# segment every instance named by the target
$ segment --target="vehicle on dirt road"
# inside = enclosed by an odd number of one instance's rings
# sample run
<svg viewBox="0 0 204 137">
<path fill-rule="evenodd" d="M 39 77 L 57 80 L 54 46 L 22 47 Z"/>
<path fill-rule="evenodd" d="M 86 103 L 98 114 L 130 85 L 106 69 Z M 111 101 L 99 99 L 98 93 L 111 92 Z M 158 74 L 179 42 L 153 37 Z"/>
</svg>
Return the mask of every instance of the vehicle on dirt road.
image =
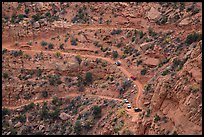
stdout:
<svg viewBox="0 0 204 137">
<path fill-rule="evenodd" d="M 118 67 L 119 65 L 120 67 L 121 63 L 120 61 L 116 61 L 115 63 Z"/>
<path fill-rule="evenodd" d="M 127 107 L 129 109 L 131 109 L 131 104 L 128 104 Z"/>
<path fill-rule="evenodd" d="M 132 80 L 136 80 L 136 76 L 132 76 L 130 77 Z"/>
<path fill-rule="evenodd" d="M 137 112 L 141 112 L 143 110 L 139 108 L 134 108 L 134 111 Z"/>
<path fill-rule="evenodd" d="M 130 102 L 126 99 L 124 99 L 125 104 L 126 103 L 128 103 Z"/>
</svg>

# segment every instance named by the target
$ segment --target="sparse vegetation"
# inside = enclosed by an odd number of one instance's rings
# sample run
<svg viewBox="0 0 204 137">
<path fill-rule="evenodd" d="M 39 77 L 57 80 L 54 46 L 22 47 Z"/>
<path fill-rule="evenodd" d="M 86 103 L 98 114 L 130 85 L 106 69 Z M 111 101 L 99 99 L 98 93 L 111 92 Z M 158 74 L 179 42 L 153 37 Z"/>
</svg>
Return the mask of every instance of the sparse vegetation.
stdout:
<svg viewBox="0 0 204 137">
<path fill-rule="evenodd" d="M 88 83 L 91 83 L 93 80 L 92 73 L 91 72 L 87 72 L 85 77 L 85 81 Z"/>
<path fill-rule="evenodd" d="M 141 75 L 145 75 L 147 72 L 147 68 L 145 68 L 141 70 Z"/>
<path fill-rule="evenodd" d="M 10 115 L 10 113 L 11 113 L 9 109 L 5 108 L 2 108 L 2 117 L 4 117 L 6 115 Z"/>
<path fill-rule="evenodd" d="M 123 31 L 121 29 L 115 30 L 115 29 L 111 32 L 111 35 L 113 35 L 119 34 Z"/>
<path fill-rule="evenodd" d="M 202 34 L 201 34 L 194 32 L 193 34 L 189 34 L 186 38 L 185 44 L 186 43 L 188 45 L 192 44 L 194 42 L 198 41 L 202 39 Z"/>
<path fill-rule="evenodd" d="M 76 46 L 77 46 L 77 39 L 71 39 L 71 45 Z"/>
<path fill-rule="evenodd" d="M 75 56 L 75 58 L 80 66 L 80 63 L 81 65 L 82 60 L 80 55 L 76 55 L 78 56 Z"/>
<path fill-rule="evenodd" d="M 160 119 L 160 117 L 156 114 L 154 117 L 154 123 L 157 123 Z"/>
<path fill-rule="evenodd" d="M 48 43 L 44 41 L 42 41 L 41 44 L 41 46 L 45 46 L 49 44 Z"/>
<path fill-rule="evenodd" d="M 48 96 L 48 91 L 47 90 L 43 90 L 42 93 L 42 97 L 47 98 Z"/>
<path fill-rule="evenodd" d="M 98 106 L 96 105 L 91 108 L 93 111 L 94 118 L 102 117 L 101 116 L 101 108 Z"/>
<path fill-rule="evenodd" d="M 112 55 L 115 60 L 118 56 L 118 52 L 117 51 L 113 51 L 112 54 Z"/>
</svg>

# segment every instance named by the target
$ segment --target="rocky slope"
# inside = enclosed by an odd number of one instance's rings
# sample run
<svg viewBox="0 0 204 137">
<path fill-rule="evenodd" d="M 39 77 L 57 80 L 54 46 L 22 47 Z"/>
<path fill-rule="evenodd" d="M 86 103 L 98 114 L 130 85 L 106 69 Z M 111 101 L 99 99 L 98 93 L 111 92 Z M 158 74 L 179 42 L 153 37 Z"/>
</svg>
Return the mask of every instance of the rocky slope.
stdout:
<svg viewBox="0 0 204 137">
<path fill-rule="evenodd" d="M 202 59 L 202 3 L 196 2 L 100 2 L 84 2 L 80 3 L 72 2 L 2 2 L 2 39 L 3 43 L 2 56 L 2 84 L 3 89 L 2 96 L 3 105 L 13 107 L 22 104 L 21 108 L 12 110 L 4 109 L 2 117 L 3 134 L 108 134 L 202 134 L 202 69 L 201 65 Z M 51 102 L 42 107 L 42 104 L 22 106 L 37 99 L 41 103 L 45 100 L 53 101 L 56 95 L 62 99 L 61 106 Z M 133 109 L 127 109 L 127 105 L 121 102 L 124 97 L 128 99 L 133 107 L 141 107 L 142 112 L 136 113 Z M 93 74 L 93 81 L 90 85 L 82 84 L 88 70 Z M 127 76 L 136 75 L 136 85 L 128 84 Z M 100 112 L 100 117 L 94 118 L 95 114 L 92 107 L 97 104 L 96 110 Z M 74 95 L 68 99 L 63 98 L 66 93 L 71 91 Z M 122 65 L 118 66 L 114 64 L 116 60 L 120 60 Z M 122 85 L 130 86 L 125 93 Z M 43 111 L 45 117 L 40 117 Z M 137 90 L 144 86 L 144 90 Z"/>
</svg>

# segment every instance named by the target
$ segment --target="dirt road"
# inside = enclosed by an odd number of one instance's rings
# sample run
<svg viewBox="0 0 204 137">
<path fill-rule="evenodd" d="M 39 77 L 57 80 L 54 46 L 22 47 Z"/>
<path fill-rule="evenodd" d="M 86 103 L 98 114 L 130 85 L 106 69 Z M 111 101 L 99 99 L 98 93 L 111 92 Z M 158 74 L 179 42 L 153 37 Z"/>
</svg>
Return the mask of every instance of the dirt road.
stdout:
<svg viewBox="0 0 204 137">
<path fill-rule="evenodd" d="M 74 55 L 72 56 L 80 55 L 81 57 L 88 58 L 94 58 L 92 59 L 101 58 L 103 60 L 104 60 L 114 65 L 115 61 L 112 60 L 112 59 L 104 57 L 93 55 L 84 55 L 73 53 L 68 53 L 61 51 L 62 54 L 69 55 Z M 138 81 L 140 80 L 137 80 L 132 82 L 136 85 L 137 85 L 138 90 L 138 94 L 136 96 L 135 102 L 134 104 L 138 107 L 140 107 L 140 104 L 138 102 L 143 90 L 143 85 Z M 43 53 L 47 53 L 54 54 L 57 52 L 55 51 L 44 51 L 34 50 L 30 50 L 20 49 L 24 52 L 41 53 L 39 52 Z M 118 66 L 118 67 L 128 78 L 131 77 L 132 74 L 126 70 L 123 66 Z M 7 45 L 3 45 L 3 48 L 7 48 L 7 50 L 15 50 L 17 49 L 11 48 Z M 81 49 L 76 49 L 79 50 Z"/>
</svg>

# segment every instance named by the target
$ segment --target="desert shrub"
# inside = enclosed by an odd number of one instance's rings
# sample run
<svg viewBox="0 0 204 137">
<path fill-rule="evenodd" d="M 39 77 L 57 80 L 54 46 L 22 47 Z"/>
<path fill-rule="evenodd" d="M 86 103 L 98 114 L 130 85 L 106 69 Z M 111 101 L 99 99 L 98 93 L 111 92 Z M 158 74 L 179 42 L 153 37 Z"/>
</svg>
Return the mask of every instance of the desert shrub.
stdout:
<svg viewBox="0 0 204 137">
<path fill-rule="evenodd" d="M 173 68 L 176 68 L 183 63 L 182 62 L 180 59 L 175 58 L 173 61 Z"/>
<path fill-rule="evenodd" d="M 26 93 L 25 95 L 24 93 L 24 99 L 28 100 L 32 98 L 30 97 L 32 97 L 30 93 Z"/>
<path fill-rule="evenodd" d="M 168 70 L 166 70 L 162 72 L 162 76 L 164 76 L 170 73 L 170 71 Z"/>
<path fill-rule="evenodd" d="M 85 22 L 89 21 L 89 17 L 87 12 L 85 8 L 79 8 L 76 15 L 75 14 L 74 19 L 73 17 L 71 21 L 73 22 L 71 23 L 87 23 Z"/>
<path fill-rule="evenodd" d="M 147 86 L 145 86 L 145 92 L 147 93 L 152 89 L 152 85 L 151 84 L 147 84 Z"/>
<path fill-rule="evenodd" d="M 137 59 L 137 66 L 138 66 L 144 61 L 140 60 L 138 61 Z"/>
<path fill-rule="evenodd" d="M 42 70 L 38 68 L 36 71 L 37 78 L 38 76 L 39 78 L 42 74 Z"/>
<path fill-rule="evenodd" d="M 48 78 L 50 85 L 57 86 L 55 85 L 60 85 L 62 82 L 59 75 L 48 75 L 49 80 Z"/>
<path fill-rule="evenodd" d="M 11 113 L 9 109 L 5 108 L 2 108 L 2 117 L 4 117 L 6 115 L 10 115 L 10 113 Z"/>
<path fill-rule="evenodd" d="M 168 18 L 166 15 L 162 15 L 160 19 L 155 22 L 159 25 L 165 24 L 167 22 Z"/>
<path fill-rule="evenodd" d="M 77 39 L 71 39 L 71 45 L 76 46 L 77 44 Z"/>
<path fill-rule="evenodd" d="M 112 55 L 115 60 L 118 56 L 118 52 L 117 51 L 113 51 L 112 54 Z"/>
<path fill-rule="evenodd" d="M 57 119 L 59 117 L 60 111 L 57 107 L 53 112 L 50 113 L 50 117 L 53 119 Z"/>
<path fill-rule="evenodd" d="M 43 90 L 42 93 L 42 97 L 47 98 L 48 96 L 48 91 L 47 90 Z"/>
<path fill-rule="evenodd" d="M 37 14 L 32 16 L 32 20 L 35 22 L 41 19 L 40 14 L 38 12 Z"/>
<path fill-rule="evenodd" d="M 154 123 L 157 123 L 160 119 L 160 117 L 156 114 L 154 117 Z"/>
<path fill-rule="evenodd" d="M 85 81 L 88 83 L 91 83 L 93 80 L 92 73 L 91 72 L 87 72 L 85 77 Z"/>
<path fill-rule="evenodd" d="M 102 117 L 101 116 L 101 108 L 99 106 L 95 105 L 90 109 L 94 112 L 93 113 L 94 118 Z"/>
<path fill-rule="evenodd" d="M 24 110 L 25 112 L 31 110 L 35 107 L 35 105 L 32 101 L 30 104 L 24 106 Z"/>
<path fill-rule="evenodd" d="M 193 34 L 189 34 L 186 38 L 185 44 L 186 43 L 188 45 L 192 44 L 194 42 L 198 41 L 202 39 L 202 34 L 201 34 L 194 32 Z"/>
<path fill-rule="evenodd" d="M 122 133 L 122 135 L 134 135 L 133 132 L 128 129 L 124 129 Z"/>
<path fill-rule="evenodd" d="M 100 58 L 96 58 L 96 62 L 97 64 L 101 63 L 101 59 Z"/>
<path fill-rule="evenodd" d="M 171 134 L 173 135 L 177 135 L 179 134 L 175 131 Z"/>
<path fill-rule="evenodd" d="M 139 31 L 139 37 L 140 39 L 143 38 L 144 34 L 143 31 Z"/>
<path fill-rule="evenodd" d="M 122 42 L 119 43 L 115 46 L 119 48 L 124 45 Z"/>
<path fill-rule="evenodd" d="M 11 51 L 11 55 L 15 55 L 13 56 L 15 57 L 23 55 L 23 51 L 19 50 L 21 51 L 17 51 L 13 50 Z"/>
<path fill-rule="evenodd" d="M 45 46 L 49 44 L 48 43 L 44 41 L 42 41 L 41 44 L 41 46 Z"/>
<path fill-rule="evenodd" d="M 62 50 L 64 50 L 64 44 L 62 44 L 58 47 Z"/>
<path fill-rule="evenodd" d="M 17 17 L 14 13 L 11 18 L 11 23 L 14 24 Z"/>
<path fill-rule="evenodd" d="M 28 8 L 24 10 L 25 14 L 29 14 L 29 9 Z"/>
<path fill-rule="evenodd" d="M 58 58 L 62 57 L 62 56 L 61 52 L 57 51 L 55 54 L 55 57 Z"/>
<path fill-rule="evenodd" d="M 155 33 L 151 27 L 149 27 L 148 30 L 150 36 L 156 36 L 156 31 Z"/>
<path fill-rule="evenodd" d="M 45 16 L 49 18 L 51 18 L 51 15 L 49 11 L 45 13 Z"/>
<path fill-rule="evenodd" d="M 54 49 L 54 44 L 50 43 L 48 45 L 48 49 Z"/>
<path fill-rule="evenodd" d="M 69 38 L 67 36 L 64 41 L 66 43 L 67 42 Z"/>
<path fill-rule="evenodd" d="M 184 2 L 180 2 L 180 11 L 183 11 L 185 8 L 185 3 Z"/>
<path fill-rule="evenodd" d="M 141 75 L 145 75 L 147 72 L 147 68 L 145 68 L 141 70 Z"/>
<path fill-rule="evenodd" d="M 151 112 L 149 108 L 148 108 L 145 116 L 148 117 L 150 116 L 150 112 Z"/>
<path fill-rule="evenodd" d="M 82 60 L 80 55 L 76 55 L 78 56 L 75 56 L 75 58 L 80 66 L 80 63 L 81 65 Z"/>
<path fill-rule="evenodd" d="M 55 96 L 54 95 L 52 102 L 54 105 L 58 106 L 62 105 L 62 100 Z"/>
<path fill-rule="evenodd" d="M 3 48 L 2 50 L 2 54 L 5 54 L 7 51 L 7 49 Z"/>
<path fill-rule="evenodd" d="M 74 126 L 74 132 L 78 134 L 79 134 L 80 130 L 81 132 L 82 126 L 79 120 L 77 120 Z"/>
<path fill-rule="evenodd" d="M 198 13 L 199 13 L 200 9 L 195 8 L 192 12 L 192 15 L 194 15 Z"/>
<path fill-rule="evenodd" d="M 9 77 L 8 73 L 4 72 L 2 75 L 4 79 L 8 79 Z"/>
<path fill-rule="evenodd" d="M 15 120 L 17 120 L 21 122 L 26 122 L 26 116 L 24 115 L 20 115 L 16 117 L 15 116 Z"/>
<path fill-rule="evenodd" d="M 106 67 L 107 66 L 107 62 L 105 60 L 102 64 L 102 67 Z"/>
<path fill-rule="evenodd" d="M 45 119 L 49 118 L 49 113 L 47 105 L 47 102 L 44 102 L 42 108 L 41 112 L 40 110 L 40 115 L 41 119 Z"/>
<path fill-rule="evenodd" d="M 111 35 L 113 35 L 119 34 L 123 31 L 121 29 L 115 30 L 115 29 L 111 32 Z"/>
</svg>

